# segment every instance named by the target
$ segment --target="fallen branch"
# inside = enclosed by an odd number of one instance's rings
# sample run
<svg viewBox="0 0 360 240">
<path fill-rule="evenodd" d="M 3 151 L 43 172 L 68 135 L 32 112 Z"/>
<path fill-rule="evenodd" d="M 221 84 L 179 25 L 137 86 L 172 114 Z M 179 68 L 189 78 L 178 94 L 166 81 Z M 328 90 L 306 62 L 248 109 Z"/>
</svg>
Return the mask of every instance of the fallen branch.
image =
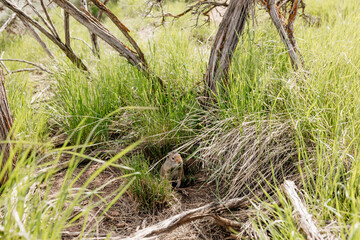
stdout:
<svg viewBox="0 0 360 240">
<path fill-rule="evenodd" d="M 44 0 L 40 0 L 41 5 L 44 13 L 45 13 L 47 21 L 48 21 L 52 29 L 53 29 L 54 35 L 55 36 L 58 38 L 60 38 L 58 33 L 57 32 L 57 31 L 54 24 L 49 15 L 46 7 L 43 1 Z"/>
<path fill-rule="evenodd" d="M 41 70 L 50 74 L 52 74 L 52 72 L 44 67 L 38 64 L 36 64 L 32 62 L 24 60 L 18 59 L 1 59 L 0 57 L 0 62 L 9 61 L 20 62 L 28 64 L 34 66 L 40 70 Z M 11 71 L 12 73 L 16 71 Z M 29 69 L 26 70 L 29 71 Z"/>
<path fill-rule="evenodd" d="M 71 37 L 71 39 L 77 40 L 82 42 L 83 43 L 92 51 L 92 47 L 84 40 L 80 38 L 75 37 Z"/>
<path fill-rule="evenodd" d="M 52 23 L 53 22 L 49 22 L 44 19 L 41 14 L 40 14 L 32 3 L 31 0 L 26 0 L 27 4 L 41 21 L 56 38 L 60 39 L 60 38 L 57 32 Z M 45 13 L 47 13 L 46 9 L 47 8 L 43 9 Z M 47 14 L 47 18 L 48 20 L 48 16 Z"/>
<path fill-rule="evenodd" d="M 306 235 L 307 239 L 316 240 L 323 240 L 323 238 L 316 226 L 314 220 L 313 222 L 312 217 L 307 210 L 305 206 L 301 200 L 296 192 L 296 187 L 293 181 L 286 180 L 283 184 L 282 187 L 284 191 L 287 196 L 291 201 L 296 212 L 300 227 Z"/>
<path fill-rule="evenodd" d="M 247 197 L 242 197 L 228 200 L 222 203 L 218 202 L 214 202 L 198 208 L 186 211 L 158 223 L 154 225 L 141 230 L 135 233 L 131 236 L 123 240 L 127 240 L 154 239 L 164 234 L 172 231 L 178 227 L 185 224 L 202 218 L 209 217 L 213 217 L 223 211 L 236 209 L 243 208 L 247 207 L 250 203 Z M 233 221 L 230 222 L 234 225 Z M 223 218 L 220 219 L 223 220 Z"/>
<path fill-rule="evenodd" d="M 0 60 L 0 66 L 2 66 L 5 70 L 7 73 L 8 74 L 11 72 L 4 63 L 5 62 L 1 62 Z M 5 52 L 2 52 L 0 56 L 0 58 L 3 58 L 3 56 Z"/>
<path fill-rule="evenodd" d="M 71 43 L 70 26 L 70 16 L 65 10 L 64 12 L 64 27 L 65 41 L 65 45 L 69 48 L 71 48 Z"/>
<path fill-rule="evenodd" d="M 54 56 L 48 48 L 37 32 L 26 22 L 24 20 L 20 18 L 24 25 L 30 32 L 33 36 L 39 43 L 46 53 L 47 53 L 49 57 L 53 59 L 55 58 Z M 15 13 L 13 13 L 10 17 L 3 25 L 0 29 L 0 34 L 9 26 L 16 17 L 18 15 Z M 22 9 L 27 5 L 25 5 L 20 9 Z"/>
<path fill-rule="evenodd" d="M 28 72 L 32 72 L 40 70 L 36 68 L 22 68 L 24 69 L 19 69 L 12 71 L 6 75 L 10 75 L 15 73 Z"/>
</svg>

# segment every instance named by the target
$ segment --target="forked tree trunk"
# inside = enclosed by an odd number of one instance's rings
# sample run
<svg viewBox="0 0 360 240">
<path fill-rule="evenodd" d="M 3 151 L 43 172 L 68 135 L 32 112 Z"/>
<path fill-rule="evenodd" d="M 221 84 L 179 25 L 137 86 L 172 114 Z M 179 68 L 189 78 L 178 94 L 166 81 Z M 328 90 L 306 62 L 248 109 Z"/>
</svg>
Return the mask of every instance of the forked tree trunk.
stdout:
<svg viewBox="0 0 360 240">
<path fill-rule="evenodd" d="M 245 23 L 248 16 L 249 10 L 253 0 L 232 0 L 229 5 L 221 22 L 211 51 L 208 67 L 204 79 L 209 90 L 216 94 L 216 84 L 222 81 L 226 83 L 228 71 L 230 66 L 233 54 L 237 46 L 240 37 L 244 28 Z"/>
<path fill-rule="evenodd" d="M 5 141 L 9 139 L 8 134 L 9 136 L 10 129 L 13 123 L 7 99 L 6 91 L 4 85 L 4 76 L 1 66 L 0 69 L 0 141 Z M 8 158 L 9 156 L 10 144 L 6 143 L 2 143 L 0 144 L 1 148 L 0 156 L 2 157 L 1 161 L 0 180 L 0 185 L 4 184 L 7 180 L 9 171 L 13 166 L 7 164 Z M 12 165 L 16 164 L 13 160 Z M 6 166 L 7 170 L 3 172 Z M 4 175 L 2 174 L 5 173 Z"/>
</svg>

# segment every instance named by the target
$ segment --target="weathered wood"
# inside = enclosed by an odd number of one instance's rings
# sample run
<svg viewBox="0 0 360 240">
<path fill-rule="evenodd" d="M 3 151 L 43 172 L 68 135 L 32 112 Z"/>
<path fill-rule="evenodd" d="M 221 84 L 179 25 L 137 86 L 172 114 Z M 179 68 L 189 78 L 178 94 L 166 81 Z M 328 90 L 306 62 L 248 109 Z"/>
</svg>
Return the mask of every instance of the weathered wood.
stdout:
<svg viewBox="0 0 360 240">
<path fill-rule="evenodd" d="M 28 7 L 29 5 L 31 9 L 32 9 L 35 14 L 39 19 L 50 31 L 56 38 L 59 38 L 59 35 L 57 33 L 55 28 L 53 28 L 53 25 L 52 25 L 42 17 L 42 15 L 40 14 L 32 3 L 31 0 L 26 0 Z M 46 9 L 45 7 L 45 11 L 46 13 Z"/>
<path fill-rule="evenodd" d="M 99 58 L 100 58 L 99 49 L 98 43 L 97 36 L 89 30 L 90 37 L 92 45 L 92 50 L 93 54 Z M 86 1 L 87 0 L 81 0 L 81 5 L 84 11 L 86 11 L 90 16 L 90 14 L 88 10 L 88 5 Z"/>
<path fill-rule="evenodd" d="M 100 22 L 103 14 L 103 12 L 104 11 L 100 10 L 97 17 L 97 18 Z M 106 6 L 106 4 L 110 1 L 108 0 L 104 0 L 103 4 Z"/>
<path fill-rule="evenodd" d="M 296 187 L 294 182 L 292 181 L 287 180 L 283 183 L 282 187 L 285 193 L 292 203 L 296 213 L 297 213 L 296 218 L 298 219 L 300 227 L 306 235 L 308 240 L 323 240 L 323 238 L 316 226 L 314 220 L 313 222 L 312 217 L 307 210 L 305 206 L 296 192 Z"/>
<path fill-rule="evenodd" d="M 50 58 L 55 59 L 55 57 L 52 53 L 48 48 L 44 41 L 42 40 L 40 36 L 31 26 L 31 25 L 21 19 L 20 19 L 23 23 L 25 27 L 30 33 L 39 43 L 40 45 Z M 15 19 L 17 14 L 15 13 L 14 12 L 11 16 L 4 24 L 0 29 L 0 34 L 4 31 L 9 24 Z M 22 9 L 27 5 L 25 5 L 20 9 Z"/>
<path fill-rule="evenodd" d="M 20 19 L 24 25 L 30 33 L 40 45 L 46 53 L 51 59 L 55 59 L 55 57 L 46 44 L 42 39 L 38 33 L 36 31 L 28 22 L 21 18 Z"/>
<path fill-rule="evenodd" d="M 147 75 L 149 75 L 148 71 L 147 71 L 141 62 L 141 60 L 137 57 L 135 53 L 127 47 L 120 41 L 116 37 L 111 34 L 109 30 L 102 25 L 97 19 L 91 17 L 87 14 L 79 10 L 72 4 L 66 0 L 54 0 L 55 3 L 66 11 L 75 19 L 80 23 L 86 27 L 92 32 L 96 34 L 111 46 L 117 51 L 118 51 L 120 55 L 126 58 L 129 62 Z M 5 0 L 0 0 L 1 2 Z"/>
<path fill-rule="evenodd" d="M 250 204 L 249 200 L 245 197 L 241 198 L 237 198 L 228 200 L 222 203 L 218 202 L 214 202 L 198 208 L 190 210 L 184 212 L 167 219 L 156 224 L 141 230 L 135 233 L 131 236 L 123 240 L 131 240 L 156 239 L 163 234 L 168 233 L 172 231 L 178 227 L 182 225 L 205 217 L 211 217 L 216 216 L 216 214 L 222 211 L 237 209 L 246 207 Z"/>
<path fill-rule="evenodd" d="M 286 29 L 290 42 L 292 45 L 294 49 L 294 51 L 298 54 L 298 58 L 303 68 L 304 66 L 304 61 L 301 53 L 297 46 L 297 42 L 295 36 L 294 22 L 295 22 L 297 15 L 298 10 L 300 6 L 301 0 L 294 0 L 294 2 L 291 10 L 289 15 L 287 27 Z"/>
<path fill-rule="evenodd" d="M 66 0 L 54 0 L 55 3 L 66 11 L 75 19 L 80 23 L 86 27 L 93 33 L 102 39 L 118 52 L 122 56 L 127 59 L 128 62 L 134 66 L 140 71 L 147 77 L 154 77 L 154 74 L 150 70 L 145 62 L 144 62 L 142 57 L 137 55 L 136 53 L 119 40 L 113 35 L 112 35 L 110 31 L 100 23 L 100 21 L 90 15 L 83 12 L 76 8 L 73 4 Z M 164 88 L 163 81 L 158 77 L 156 77 L 162 88 Z M 6 0 L 0 0 L 1 2 Z"/>
<path fill-rule="evenodd" d="M 43 11 L 44 12 L 48 22 L 49 22 L 50 25 L 53 33 L 55 37 L 58 37 L 56 38 L 60 39 L 59 34 L 58 34 L 54 24 L 48 13 L 47 9 L 43 1 L 44 0 L 40 0 L 40 1 Z"/>
<path fill-rule="evenodd" d="M 0 62 L 7 62 L 5 61 L 12 62 L 19 62 L 28 64 L 34 66 L 39 70 L 46 72 L 50 74 L 52 74 L 52 72 L 43 66 L 41 65 L 43 64 L 38 64 L 28 61 L 20 59 L 6 59 L 0 58 Z M 10 71 L 11 74 L 14 71 Z"/>
<path fill-rule="evenodd" d="M 76 66 L 85 71 L 87 71 L 88 70 L 86 66 L 78 56 L 73 52 L 71 48 L 69 48 L 62 42 L 61 41 L 59 37 L 55 36 L 44 28 L 36 21 L 23 11 L 11 2 L 7 0 L 0 0 L 5 6 L 17 14 L 17 15 L 22 21 L 32 25 L 42 33 L 50 40 L 60 48 L 65 54 Z"/>
<path fill-rule="evenodd" d="M 58 46 L 73 63 L 81 69 L 87 72 L 87 68 L 80 58 L 70 49 L 63 43 L 62 43 L 60 39 L 53 35 L 44 28 L 37 22 L 28 15 L 23 11 L 11 2 L 7 0 L 0 0 L 4 5 L 12 11 L 15 12 L 20 19 L 29 24 L 30 24 L 36 28 L 54 43 Z"/>
<path fill-rule="evenodd" d="M 3 71 L 0 65 L 0 141 L 4 141 L 9 140 L 10 136 L 9 135 L 10 130 L 12 126 L 13 122 L 8 103 L 7 96 L 4 84 L 4 76 Z M 2 156 L 1 163 L 1 169 L 0 171 L 3 176 L 0 175 L 0 185 L 4 184 L 8 180 L 8 175 L 12 168 L 14 167 L 16 162 L 16 158 L 12 158 L 12 164 L 9 164 L 8 162 L 10 147 L 11 147 L 9 143 L 1 143 L 0 146 L 1 149 L 0 156 Z"/>
<path fill-rule="evenodd" d="M 65 10 L 64 12 L 64 25 L 65 41 L 65 45 L 69 48 L 71 48 L 71 44 L 70 27 L 70 17 L 69 12 L 68 14 Z"/>
<path fill-rule="evenodd" d="M 5 22 L 0 28 L 0 34 L 15 20 L 16 16 L 16 15 L 14 12 Z"/>
<path fill-rule="evenodd" d="M 229 2 L 230 3 L 221 22 L 212 47 L 207 70 L 204 78 L 206 85 L 211 92 L 216 93 L 216 85 L 222 81 L 226 83 L 227 79 L 228 72 L 231 62 L 233 54 L 237 46 L 240 37 L 244 28 L 246 20 L 248 16 L 249 11 L 252 0 L 234 0 Z"/>
<path fill-rule="evenodd" d="M 100 10 L 104 12 L 119 29 L 127 39 L 134 48 L 142 62 L 146 67 L 147 65 L 144 55 L 134 39 L 129 35 L 129 29 L 127 29 L 125 25 L 121 23 L 121 21 L 102 3 L 98 0 L 91 0 Z"/>
<path fill-rule="evenodd" d="M 278 8 L 276 5 L 276 0 L 270 0 L 268 1 L 262 0 L 263 4 L 267 7 L 267 11 L 269 12 L 270 17 L 276 28 L 280 36 L 280 37 L 288 51 L 288 53 L 290 57 L 292 65 L 295 70 L 298 70 L 299 67 L 298 62 L 298 58 L 295 45 L 290 41 L 286 26 L 285 19 L 284 21 L 283 17 L 278 10 Z M 290 28 L 293 27 L 293 22 L 291 22 Z M 290 20 L 295 20 L 294 16 L 293 18 L 290 18 Z M 292 40 L 295 40 L 294 36 Z"/>
</svg>

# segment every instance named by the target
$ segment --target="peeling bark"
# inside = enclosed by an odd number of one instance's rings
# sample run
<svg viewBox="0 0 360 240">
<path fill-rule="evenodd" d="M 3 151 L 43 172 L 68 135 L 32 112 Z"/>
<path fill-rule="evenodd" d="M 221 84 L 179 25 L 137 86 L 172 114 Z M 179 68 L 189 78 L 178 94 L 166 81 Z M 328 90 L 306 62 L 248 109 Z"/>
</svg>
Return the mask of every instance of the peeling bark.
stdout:
<svg viewBox="0 0 360 240">
<path fill-rule="evenodd" d="M 226 84 L 227 80 L 228 71 L 232 60 L 232 56 L 237 46 L 240 37 L 244 28 L 246 20 L 249 14 L 250 4 L 252 4 L 252 0 L 234 0 L 230 2 L 230 3 L 221 22 L 213 44 L 207 70 L 204 79 L 209 90 L 216 94 L 216 85 L 222 81 Z"/>
</svg>

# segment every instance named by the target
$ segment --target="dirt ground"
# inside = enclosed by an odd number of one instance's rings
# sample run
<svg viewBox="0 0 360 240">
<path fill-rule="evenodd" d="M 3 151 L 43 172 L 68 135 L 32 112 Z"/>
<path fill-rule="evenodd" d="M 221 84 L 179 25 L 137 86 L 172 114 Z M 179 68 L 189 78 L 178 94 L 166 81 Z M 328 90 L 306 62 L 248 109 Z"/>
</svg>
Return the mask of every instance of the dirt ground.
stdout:
<svg viewBox="0 0 360 240">
<path fill-rule="evenodd" d="M 102 213 L 106 207 L 106 203 L 100 201 L 105 198 L 113 194 L 125 181 L 121 179 L 115 179 L 122 175 L 119 169 L 112 168 L 108 168 L 99 175 L 88 187 L 89 190 L 94 190 L 107 183 L 112 182 L 99 191 L 99 196 L 94 196 L 91 202 L 87 199 L 82 201 L 81 204 L 85 209 L 89 204 L 101 203 L 97 206 L 93 208 L 90 214 L 86 228 L 87 237 L 106 237 L 110 232 L 112 237 L 126 237 L 141 229 L 152 225 L 181 212 L 191 209 L 196 208 L 216 200 L 213 193 L 215 189 L 213 185 L 206 185 L 201 177 L 193 183 L 193 185 L 176 190 L 176 197 L 169 207 L 163 209 L 157 212 L 150 212 L 142 210 L 139 203 L 131 194 L 129 190 L 122 196 L 116 202 L 103 216 Z M 205 219 L 181 226 L 168 234 L 159 239 L 223 239 L 227 234 L 218 227 L 209 219 Z M 99 164 L 90 164 L 73 187 L 75 189 L 82 186 L 91 175 L 95 171 L 102 165 Z M 63 239 L 75 239 L 80 234 L 83 223 L 83 218 L 76 225 L 69 228 L 63 233 Z M 54 196 L 61 187 L 67 170 L 63 170 L 56 175 L 52 189 Z M 82 171 L 88 164 L 81 164 L 74 172 L 74 177 Z M 81 207 L 78 211 L 82 211 Z"/>
</svg>

